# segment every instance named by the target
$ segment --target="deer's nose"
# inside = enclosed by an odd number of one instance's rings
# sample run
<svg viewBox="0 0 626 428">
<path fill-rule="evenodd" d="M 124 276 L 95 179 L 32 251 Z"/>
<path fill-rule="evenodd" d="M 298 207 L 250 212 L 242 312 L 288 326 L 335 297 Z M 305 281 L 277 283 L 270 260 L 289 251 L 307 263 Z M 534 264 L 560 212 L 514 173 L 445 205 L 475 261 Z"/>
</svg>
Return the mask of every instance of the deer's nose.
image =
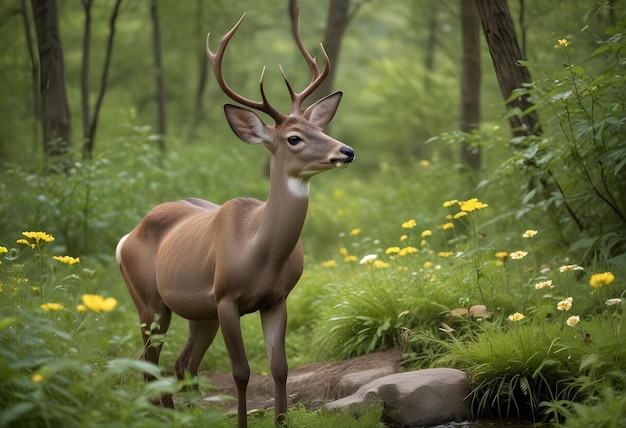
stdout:
<svg viewBox="0 0 626 428">
<path fill-rule="evenodd" d="M 342 146 L 339 152 L 347 157 L 348 158 L 342 161 L 346 162 L 350 162 L 354 160 L 355 158 L 355 153 L 353 149 L 351 147 L 347 146 Z"/>
</svg>

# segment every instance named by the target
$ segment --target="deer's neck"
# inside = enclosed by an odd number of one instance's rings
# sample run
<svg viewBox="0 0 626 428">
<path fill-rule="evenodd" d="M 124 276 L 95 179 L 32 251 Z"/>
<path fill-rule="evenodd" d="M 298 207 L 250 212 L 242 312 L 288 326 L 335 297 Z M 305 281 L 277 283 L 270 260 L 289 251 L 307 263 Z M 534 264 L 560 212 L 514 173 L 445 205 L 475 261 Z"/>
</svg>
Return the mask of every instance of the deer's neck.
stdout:
<svg viewBox="0 0 626 428">
<path fill-rule="evenodd" d="M 270 258 L 278 263 L 284 262 L 292 253 L 299 240 L 306 216 L 309 198 L 308 192 L 309 186 L 309 180 L 291 178 L 282 173 L 271 173 L 270 180 L 270 189 L 267 200 L 262 210 L 257 239 L 258 249 L 263 252 Z"/>
</svg>

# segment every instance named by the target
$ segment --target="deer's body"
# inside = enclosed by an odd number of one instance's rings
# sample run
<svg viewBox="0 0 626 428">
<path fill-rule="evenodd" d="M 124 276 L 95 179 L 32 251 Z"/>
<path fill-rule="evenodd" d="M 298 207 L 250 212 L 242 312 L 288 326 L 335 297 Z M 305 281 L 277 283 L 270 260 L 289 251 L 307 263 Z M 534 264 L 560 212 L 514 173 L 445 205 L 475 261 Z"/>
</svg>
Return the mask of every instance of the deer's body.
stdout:
<svg viewBox="0 0 626 428">
<path fill-rule="evenodd" d="M 120 240 L 116 252 L 121 271 L 139 315 L 145 347 L 144 358 L 158 365 L 161 343 L 151 343 L 152 336 L 166 333 L 173 312 L 189 320 L 188 342 L 174 365 L 177 375 L 182 378 L 186 371 L 196 377 L 200 362 L 220 327 L 229 355 L 238 392 L 238 422 L 240 427 L 246 426 L 246 388 L 250 373 L 241 335 L 240 316 L 260 310 L 263 331 L 275 388 L 275 416 L 279 422 L 287 411 L 285 337 L 287 317 L 286 299 L 303 272 L 303 255 L 300 237 L 308 206 L 310 177 L 329 169 L 346 167 L 355 158 L 353 149 L 322 132 L 334 115 L 342 95 L 338 92 L 327 96 L 301 111 L 300 104 L 328 75 L 328 57 L 322 74 L 300 41 L 296 12 L 292 17 L 294 37 L 312 73 L 311 84 L 303 91 L 295 94 L 285 77 L 292 100 L 292 113 L 285 115 L 272 108 L 266 100 L 261 79 L 262 102 L 254 102 L 238 95 L 228 87 L 221 74 L 221 63 L 225 48 L 241 21 L 222 39 L 216 55 L 207 47 L 207 52 L 220 87 L 235 101 L 268 114 L 276 121 L 274 126 L 265 125 L 253 111 L 227 104 L 224 108 L 228 122 L 237 136 L 248 144 L 262 144 L 270 153 L 270 189 L 266 203 L 248 198 L 237 198 L 220 205 L 199 199 L 189 199 L 161 204 L 154 208 L 134 230 Z M 173 407 L 171 396 L 161 398 L 162 405 Z"/>
</svg>

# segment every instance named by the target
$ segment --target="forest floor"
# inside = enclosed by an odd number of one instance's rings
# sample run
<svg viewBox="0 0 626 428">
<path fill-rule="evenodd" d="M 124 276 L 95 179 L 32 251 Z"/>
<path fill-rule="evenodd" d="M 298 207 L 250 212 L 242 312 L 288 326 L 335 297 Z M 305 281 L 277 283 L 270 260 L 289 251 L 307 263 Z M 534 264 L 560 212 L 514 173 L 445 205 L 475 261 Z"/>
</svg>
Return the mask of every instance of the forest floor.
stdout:
<svg viewBox="0 0 626 428">
<path fill-rule="evenodd" d="M 345 361 L 312 363 L 290 370 L 287 385 L 290 406 L 299 404 L 310 410 L 317 409 L 327 402 L 340 397 L 336 388 L 340 378 L 347 374 L 391 366 L 400 371 L 401 350 L 395 349 L 386 351 L 378 352 L 353 358 Z M 203 401 L 208 405 L 213 405 L 228 413 L 236 413 L 237 408 L 236 389 L 233 378 L 231 373 L 204 372 L 200 374 L 216 387 Z M 274 403 L 273 381 L 270 375 L 252 373 L 250 379 L 247 390 L 247 411 L 272 408 Z M 229 396 L 233 398 L 224 400 L 222 396 Z"/>
</svg>

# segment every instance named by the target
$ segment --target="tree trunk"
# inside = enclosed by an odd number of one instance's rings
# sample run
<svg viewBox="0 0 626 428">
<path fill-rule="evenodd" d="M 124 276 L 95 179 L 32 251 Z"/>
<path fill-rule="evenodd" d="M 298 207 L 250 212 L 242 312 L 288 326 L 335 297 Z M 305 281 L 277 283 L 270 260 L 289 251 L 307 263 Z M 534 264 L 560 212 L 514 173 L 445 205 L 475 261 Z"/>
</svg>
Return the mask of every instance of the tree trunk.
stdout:
<svg viewBox="0 0 626 428">
<path fill-rule="evenodd" d="M 470 0 L 460 0 L 462 40 L 462 61 L 461 84 L 461 120 L 460 127 L 462 132 L 469 133 L 478 128 L 480 120 L 480 86 L 481 78 L 479 17 L 474 2 Z M 475 170 L 481 167 L 481 150 L 479 146 L 473 146 L 463 141 L 460 151 L 460 156 L 462 163 Z"/>
<path fill-rule="evenodd" d="M 113 44 L 115 33 L 115 26 L 122 0 L 116 0 L 109 22 L 109 36 L 108 36 L 104 62 L 101 78 L 100 87 L 96 101 L 93 116 L 89 118 L 88 76 L 83 68 L 83 112 L 84 116 L 83 124 L 88 127 L 84 130 L 85 134 L 85 139 L 83 147 L 83 159 L 91 159 L 95 143 L 99 115 L 107 87 L 108 73 L 112 56 Z M 89 47 L 87 44 L 83 51 L 83 67 L 88 67 Z M 91 6 L 91 0 L 89 0 L 89 9 Z M 85 36 L 87 39 L 87 32 Z M 87 59 L 85 61 L 85 54 Z"/>
<path fill-rule="evenodd" d="M 71 147 L 71 121 L 65 81 L 63 53 L 58 23 L 58 12 L 56 0 L 30 0 L 36 28 L 41 72 L 39 85 L 40 91 L 43 138 L 43 150 L 49 169 L 65 171 L 67 167 L 67 155 Z M 53 165 L 52 160 L 61 162 Z"/>
<path fill-rule="evenodd" d="M 165 108 L 165 95 L 163 73 L 161 54 L 161 49 L 160 30 L 158 14 L 158 5 L 157 0 L 152 0 L 150 10 L 153 29 L 153 51 L 155 64 L 154 65 L 154 71 L 156 84 L 157 98 L 158 124 L 159 144 L 159 148 L 161 151 L 165 151 L 166 117 Z"/>
<path fill-rule="evenodd" d="M 331 65 L 328 76 L 322 84 L 314 91 L 309 100 L 313 102 L 331 93 L 333 89 L 334 81 L 339 60 L 340 49 L 342 40 L 350 18 L 348 11 L 350 0 L 330 0 L 329 3 L 326 27 L 323 44 L 325 50 L 329 58 Z M 296 7 L 296 1 L 290 0 L 290 8 Z"/>
<path fill-rule="evenodd" d="M 32 35 L 32 31 L 28 14 L 28 10 L 26 0 L 20 0 L 20 13 L 22 17 L 24 26 L 27 47 L 31 64 L 32 102 L 33 100 L 33 113 L 35 121 L 38 126 L 33 126 L 34 135 L 33 136 L 34 152 L 39 150 L 39 137 L 40 135 L 38 129 L 42 122 L 41 111 L 40 88 L 39 89 L 40 69 L 38 59 L 35 50 Z"/>
<path fill-rule="evenodd" d="M 199 60 L 199 73 L 197 87 L 195 94 L 195 99 L 192 114 L 192 118 L 188 136 L 187 137 L 187 142 L 191 143 L 195 138 L 197 130 L 205 116 L 204 111 L 204 97 L 208 79 L 208 66 L 209 62 L 204 49 L 203 48 L 198 56 Z M 199 35 L 203 31 L 203 8 L 204 0 L 197 0 L 196 5 L 196 11 L 195 15 L 196 21 L 196 30 Z"/>
<path fill-rule="evenodd" d="M 93 0 L 82 0 L 85 15 L 82 56 L 81 73 L 81 104 L 82 114 L 83 136 L 83 158 L 85 158 L 85 149 L 89 143 L 90 104 L 89 101 L 89 63 L 91 36 L 91 8 Z M 91 150 L 89 150 L 89 157 L 91 153 Z"/>
<path fill-rule="evenodd" d="M 519 46 L 513 23 L 506 0 L 475 0 L 494 67 L 503 98 L 508 101 L 506 105 L 508 109 L 518 109 L 517 114 L 509 114 L 509 122 L 514 136 L 524 136 L 537 135 L 541 133 L 541 129 L 538 123 L 538 117 L 535 111 L 526 112 L 532 105 L 526 96 L 511 97 L 515 89 L 521 88 L 525 83 L 531 82 L 529 70 L 518 62 L 524 59 Z"/>
<path fill-rule="evenodd" d="M 438 18 L 438 0 L 433 2 L 429 2 L 426 4 L 428 17 L 428 33 L 426 46 L 425 67 L 427 71 L 433 71 L 435 66 L 435 50 L 437 42 Z"/>
</svg>

